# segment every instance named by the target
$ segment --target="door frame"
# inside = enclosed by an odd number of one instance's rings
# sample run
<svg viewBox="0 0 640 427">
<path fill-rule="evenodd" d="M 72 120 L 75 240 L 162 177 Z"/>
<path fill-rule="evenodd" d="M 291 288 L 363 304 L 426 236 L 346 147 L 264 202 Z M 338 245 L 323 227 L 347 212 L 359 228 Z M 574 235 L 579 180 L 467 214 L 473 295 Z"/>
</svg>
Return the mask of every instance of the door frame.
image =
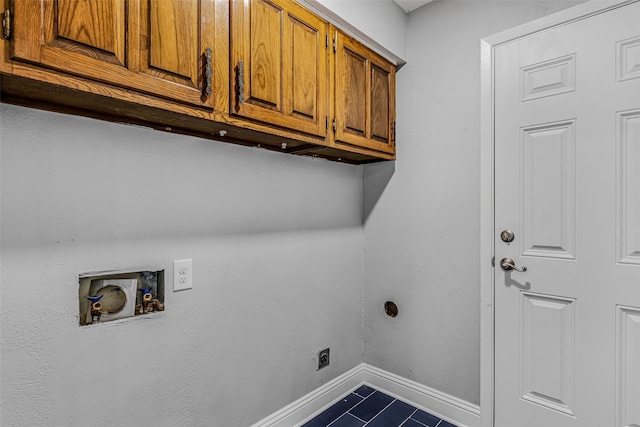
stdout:
<svg viewBox="0 0 640 427">
<path fill-rule="evenodd" d="M 480 119 L 481 129 L 481 206 L 480 267 L 481 295 L 480 306 L 481 324 L 481 352 L 480 369 L 481 373 L 480 390 L 480 427 L 494 427 L 494 389 L 495 385 L 494 358 L 495 347 L 494 324 L 494 307 L 495 269 L 492 264 L 495 254 L 494 242 L 495 228 L 494 216 L 495 194 L 494 166 L 495 152 L 494 130 L 495 114 L 494 84 L 495 74 L 494 62 L 495 58 L 495 49 L 501 45 L 535 33 L 581 20 L 640 0 L 593 0 L 481 39 L 481 115 Z"/>
</svg>

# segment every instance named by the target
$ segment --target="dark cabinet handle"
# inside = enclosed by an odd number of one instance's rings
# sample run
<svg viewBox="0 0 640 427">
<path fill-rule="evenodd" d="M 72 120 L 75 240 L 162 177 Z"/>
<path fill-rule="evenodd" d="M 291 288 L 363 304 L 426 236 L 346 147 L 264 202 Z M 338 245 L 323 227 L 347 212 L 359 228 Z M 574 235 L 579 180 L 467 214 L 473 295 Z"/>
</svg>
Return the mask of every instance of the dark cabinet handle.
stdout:
<svg viewBox="0 0 640 427">
<path fill-rule="evenodd" d="M 244 64 L 243 60 L 238 62 L 237 73 L 237 85 L 238 101 L 241 105 L 245 102 L 244 93 Z"/>
<path fill-rule="evenodd" d="M 212 93 L 212 49 L 208 46 L 205 51 L 206 56 L 205 75 L 205 87 L 204 92 L 206 96 L 210 96 Z"/>
</svg>

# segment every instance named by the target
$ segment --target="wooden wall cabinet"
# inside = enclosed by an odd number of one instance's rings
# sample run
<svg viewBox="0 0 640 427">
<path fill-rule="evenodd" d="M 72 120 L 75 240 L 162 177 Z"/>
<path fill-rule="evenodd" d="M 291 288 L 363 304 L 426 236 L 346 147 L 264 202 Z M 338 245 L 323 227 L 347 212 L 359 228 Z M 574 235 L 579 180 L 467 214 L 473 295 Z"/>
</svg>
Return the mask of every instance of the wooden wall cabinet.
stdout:
<svg viewBox="0 0 640 427">
<path fill-rule="evenodd" d="M 360 42 L 335 29 L 334 94 L 333 99 L 335 107 L 335 146 L 347 145 L 375 151 L 387 155 L 393 155 L 395 151 L 395 68 L 391 63 L 364 46 Z"/>
<path fill-rule="evenodd" d="M 231 86 L 235 92 L 231 99 L 231 113 L 246 118 L 323 137 L 327 135 L 328 105 L 328 24 L 291 0 L 232 0 L 231 33 Z"/>
<path fill-rule="evenodd" d="M 10 12 L 11 36 L 0 45 L 0 81 L 3 101 L 117 121 L 129 122 L 207 138 L 354 163 L 394 159 L 395 66 L 292 0 L 4 0 L 5 6 Z"/>
<path fill-rule="evenodd" d="M 66 0 L 20 0 L 12 2 L 13 14 L 13 31 L 11 47 L 11 59 L 36 64 L 46 68 L 143 93 L 150 94 L 192 106 L 213 110 L 215 106 L 214 82 L 215 38 L 215 0 L 129 0 L 125 8 L 125 0 L 102 0 L 88 1 Z"/>
</svg>

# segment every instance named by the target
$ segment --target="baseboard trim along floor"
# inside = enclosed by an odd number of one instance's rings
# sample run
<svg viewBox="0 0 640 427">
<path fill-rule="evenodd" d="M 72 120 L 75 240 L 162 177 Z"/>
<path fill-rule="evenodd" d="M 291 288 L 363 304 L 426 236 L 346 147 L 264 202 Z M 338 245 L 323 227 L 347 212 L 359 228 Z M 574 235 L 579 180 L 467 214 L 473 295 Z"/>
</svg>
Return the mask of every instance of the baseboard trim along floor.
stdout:
<svg viewBox="0 0 640 427">
<path fill-rule="evenodd" d="M 369 385 L 395 398 L 400 399 L 461 427 L 480 427 L 480 407 L 463 400 L 367 364 L 363 363 L 354 368 L 251 426 L 254 427 L 291 427 L 300 425 L 318 414 L 348 393 L 362 385 Z"/>
</svg>

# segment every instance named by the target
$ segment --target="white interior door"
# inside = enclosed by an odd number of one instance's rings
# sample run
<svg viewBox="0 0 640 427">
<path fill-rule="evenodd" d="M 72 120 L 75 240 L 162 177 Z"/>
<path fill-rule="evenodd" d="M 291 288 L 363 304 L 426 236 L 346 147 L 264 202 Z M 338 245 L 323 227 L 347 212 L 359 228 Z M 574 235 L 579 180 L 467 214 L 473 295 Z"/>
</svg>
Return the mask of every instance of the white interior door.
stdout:
<svg viewBox="0 0 640 427">
<path fill-rule="evenodd" d="M 640 427 L 640 1 L 503 44 L 495 49 L 495 339 L 495 427 Z M 525 272 L 501 270 L 500 259 L 509 258 Z M 512 230 L 515 240 L 506 243 L 501 237 L 502 230 Z"/>
</svg>

